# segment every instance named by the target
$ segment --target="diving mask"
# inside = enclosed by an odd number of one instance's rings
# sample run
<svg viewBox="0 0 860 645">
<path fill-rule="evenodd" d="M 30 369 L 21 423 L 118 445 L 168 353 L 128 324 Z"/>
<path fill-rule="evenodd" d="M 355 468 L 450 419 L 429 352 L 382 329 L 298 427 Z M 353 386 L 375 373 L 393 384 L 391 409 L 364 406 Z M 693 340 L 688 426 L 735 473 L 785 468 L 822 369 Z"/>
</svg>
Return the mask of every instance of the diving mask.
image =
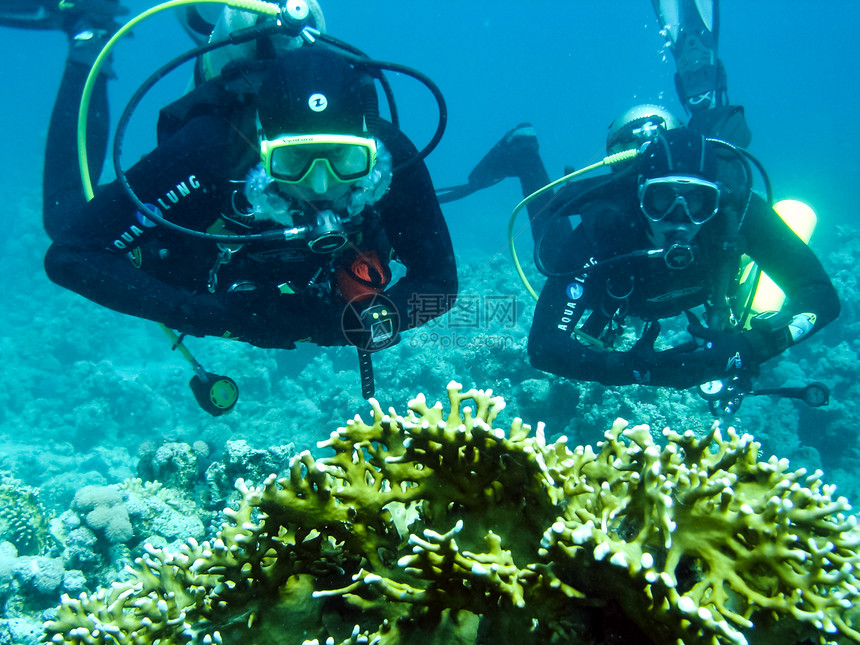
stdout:
<svg viewBox="0 0 860 645">
<path fill-rule="evenodd" d="M 638 193 L 641 211 L 651 222 L 660 222 L 667 218 L 677 206 L 684 211 L 691 222 L 696 225 L 702 225 L 715 216 L 719 208 L 720 190 L 717 184 L 697 177 L 676 175 L 647 179 L 639 185 Z"/>
<path fill-rule="evenodd" d="M 266 172 L 275 180 L 288 183 L 299 183 L 306 178 L 317 163 L 323 163 L 337 180 L 344 183 L 356 181 L 370 175 L 376 161 L 377 145 L 374 139 L 348 135 L 326 134 L 314 135 L 288 135 L 273 140 L 261 139 L 261 159 Z"/>
</svg>

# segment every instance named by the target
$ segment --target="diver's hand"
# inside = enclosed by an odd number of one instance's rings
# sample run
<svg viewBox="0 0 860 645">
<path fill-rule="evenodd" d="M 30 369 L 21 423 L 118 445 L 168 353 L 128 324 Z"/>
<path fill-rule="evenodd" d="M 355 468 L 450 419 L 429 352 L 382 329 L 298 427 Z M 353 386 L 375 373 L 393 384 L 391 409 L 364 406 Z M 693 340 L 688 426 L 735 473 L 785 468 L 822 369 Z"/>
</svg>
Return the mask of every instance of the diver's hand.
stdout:
<svg viewBox="0 0 860 645">
<path fill-rule="evenodd" d="M 636 344 L 628 352 L 607 352 L 605 358 L 607 371 L 613 382 L 622 384 L 631 383 L 684 389 L 740 371 L 742 363 L 752 368 L 753 364 L 746 337 L 738 339 L 739 335 L 709 330 L 698 324 L 693 327 L 699 341 L 691 341 L 660 351 L 655 351 L 654 344 L 661 330 L 659 322 L 653 321 L 648 323 Z M 741 357 L 734 362 L 729 359 L 738 353 Z M 702 335 L 710 337 L 704 344 Z"/>
<path fill-rule="evenodd" d="M 263 348 L 294 349 L 296 338 L 302 337 L 293 316 L 284 310 L 288 296 L 281 294 L 276 287 L 263 287 L 243 291 L 223 292 L 215 294 L 197 293 L 187 299 L 182 306 L 184 320 L 178 324 L 167 324 L 191 335 L 212 336 L 242 341 Z"/>
<path fill-rule="evenodd" d="M 759 344 L 761 333 L 754 331 L 733 332 L 706 328 L 692 315 L 688 314 L 689 325 L 688 330 L 691 335 L 703 343 L 700 351 L 695 352 L 697 360 L 715 372 L 716 376 L 724 376 L 755 368 L 761 361 L 757 356 L 756 348 Z"/>
<path fill-rule="evenodd" d="M 659 363 L 659 353 L 655 351 L 654 344 L 661 330 L 661 324 L 655 320 L 647 323 L 642 335 L 628 352 L 609 352 L 606 357 L 608 370 L 625 372 L 630 375 L 628 382 L 645 384 L 651 382 L 651 372 Z"/>
<path fill-rule="evenodd" d="M 654 346 L 655 342 L 661 331 L 661 326 L 659 322 L 655 320 L 647 323 L 642 335 L 630 350 L 630 354 L 644 365 L 654 365 L 658 360 L 658 352 L 655 351 Z"/>
<path fill-rule="evenodd" d="M 295 349 L 296 330 L 288 312 L 283 311 L 286 300 L 292 296 L 281 294 L 274 286 L 246 291 L 229 292 L 221 295 L 222 302 L 228 311 L 225 315 L 227 337 L 243 341 L 261 348 Z"/>
</svg>

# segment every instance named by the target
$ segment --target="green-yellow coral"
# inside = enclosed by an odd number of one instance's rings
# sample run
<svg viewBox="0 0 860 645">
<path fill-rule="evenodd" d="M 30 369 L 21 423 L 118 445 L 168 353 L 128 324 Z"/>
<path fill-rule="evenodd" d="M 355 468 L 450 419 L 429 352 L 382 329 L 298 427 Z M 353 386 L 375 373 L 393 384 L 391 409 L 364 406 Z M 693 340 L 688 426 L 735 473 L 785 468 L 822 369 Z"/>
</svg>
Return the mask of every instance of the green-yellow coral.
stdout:
<svg viewBox="0 0 860 645">
<path fill-rule="evenodd" d="M 213 542 L 186 544 L 179 554 L 152 548 L 138 561 L 129 581 L 78 599 L 65 598 L 55 620 L 46 624 L 47 636 L 55 643 L 361 643 L 610 642 L 672 643 L 860 642 L 850 610 L 860 594 L 855 573 L 860 534 L 847 502 L 821 481 L 820 472 L 791 471 L 786 460 L 757 461 L 759 446 L 749 437 L 715 427 L 707 438 L 665 431 L 666 447 L 656 446 L 648 428 L 616 421 L 598 446 L 569 449 L 564 438 L 547 444 L 540 423 L 534 433 L 517 418 L 507 433 L 492 425 L 504 402 L 487 391 L 468 390 L 449 385 L 450 412 L 417 397 L 404 417 L 371 401 L 371 422 L 355 417 L 319 446 L 335 453 L 317 460 L 307 451 L 293 460 L 288 478 L 269 477 L 259 488 L 236 483 L 245 498 Z"/>
</svg>

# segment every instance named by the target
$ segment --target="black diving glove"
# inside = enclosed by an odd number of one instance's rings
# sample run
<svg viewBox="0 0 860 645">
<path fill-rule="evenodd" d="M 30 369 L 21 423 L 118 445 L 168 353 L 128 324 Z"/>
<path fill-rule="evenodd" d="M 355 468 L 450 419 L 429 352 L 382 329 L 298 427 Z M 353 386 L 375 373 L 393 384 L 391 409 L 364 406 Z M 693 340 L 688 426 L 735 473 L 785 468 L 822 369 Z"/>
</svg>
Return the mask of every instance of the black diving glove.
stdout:
<svg viewBox="0 0 860 645">
<path fill-rule="evenodd" d="M 294 349 L 296 342 L 308 342 L 321 346 L 341 346 L 347 344 L 341 329 L 341 304 L 311 292 L 283 294 L 274 285 L 245 291 L 238 291 L 214 294 L 198 294 L 189 300 L 182 309 L 187 312 L 185 325 L 167 324 L 192 335 L 209 335 L 238 340 L 263 348 Z"/>
<path fill-rule="evenodd" d="M 704 343 L 701 350 L 693 353 L 690 358 L 701 364 L 707 371 L 713 374 L 713 378 L 720 378 L 742 371 L 748 371 L 757 368 L 760 363 L 771 356 L 766 351 L 766 339 L 761 331 L 753 330 L 737 332 L 705 328 L 691 313 L 687 312 L 689 333 Z"/>
<path fill-rule="evenodd" d="M 695 318 L 690 318 L 690 331 L 696 339 L 662 351 L 655 351 L 654 344 L 661 330 L 659 322 L 655 321 L 649 322 L 636 344 L 628 352 L 611 352 L 606 355 L 606 368 L 612 382 L 622 384 L 631 383 L 685 389 L 710 380 L 718 379 L 752 369 L 757 365 L 753 343 L 749 337 L 750 333 L 736 334 L 706 329 Z"/>
<path fill-rule="evenodd" d="M 213 336 L 242 341 L 261 348 L 276 348 L 291 349 L 295 348 L 296 333 L 292 326 L 283 323 L 277 309 L 277 299 L 284 297 L 273 287 L 244 291 L 224 292 L 215 294 L 199 293 L 184 302 L 185 321 L 182 325 L 166 324 L 190 335 Z"/>
<path fill-rule="evenodd" d="M 651 379 L 651 371 L 659 364 L 659 355 L 654 348 L 654 344 L 661 331 L 661 324 L 656 320 L 648 323 L 643 331 L 642 335 L 626 355 L 624 361 L 626 368 L 632 372 L 635 383 L 648 383 Z"/>
<path fill-rule="evenodd" d="M 601 353 L 602 359 L 602 364 L 598 369 L 604 376 L 599 380 L 605 384 L 645 384 L 664 385 L 660 374 L 666 363 L 665 355 L 669 352 L 658 352 L 653 348 L 661 330 L 661 324 L 655 320 L 647 323 L 641 336 L 629 351 L 621 352 L 610 351 Z"/>
</svg>

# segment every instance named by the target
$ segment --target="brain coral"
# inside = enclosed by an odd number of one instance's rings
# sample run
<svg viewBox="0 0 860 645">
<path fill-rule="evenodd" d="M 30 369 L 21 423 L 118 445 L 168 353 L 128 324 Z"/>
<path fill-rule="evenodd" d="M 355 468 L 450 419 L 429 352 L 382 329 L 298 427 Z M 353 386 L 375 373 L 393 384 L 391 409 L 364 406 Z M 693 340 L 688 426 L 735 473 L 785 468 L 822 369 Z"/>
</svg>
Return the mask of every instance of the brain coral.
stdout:
<svg viewBox="0 0 860 645">
<path fill-rule="evenodd" d="M 38 555 L 51 543 L 49 527 L 49 516 L 38 498 L 38 491 L 9 476 L 3 476 L 0 480 L 0 542 L 7 541 L 15 545 L 19 555 Z"/>
<path fill-rule="evenodd" d="M 253 487 L 237 482 L 245 500 L 228 518 L 216 540 L 200 544 L 190 539 L 179 553 L 148 547 L 128 581 L 77 599 L 65 597 L 54 620 L 45 624 L 47 638 L 56 643 L 467 643 L 511 642 L 740 644 L 745 643 L 860 642 L 852 607 L 860 594 L 856 577 L 860 534 L 848 503 L 821 480 L 821 472 L 792 471 L 785 460 L 758 461 L 759 446 L 749 437 L 716 427 L 705 438 L 665 430 L 666 445 L 656 445 L 648 428 L 616 421 L 598 445 L 569 448 L 564 438 L 547 444 L 540 423 L 535 431 L 516 418 L 507 432 L 492 425 L 505 402 L 488 391 L 468 390 L 449 384 L 450 411 L 417 397 L 404 417 L 372 401 L 369 423 L 357 416 L 319 445 L 335 453 L 317 460 L 307 451 L 293 459 L 289 476 Z"/>
</svg>

